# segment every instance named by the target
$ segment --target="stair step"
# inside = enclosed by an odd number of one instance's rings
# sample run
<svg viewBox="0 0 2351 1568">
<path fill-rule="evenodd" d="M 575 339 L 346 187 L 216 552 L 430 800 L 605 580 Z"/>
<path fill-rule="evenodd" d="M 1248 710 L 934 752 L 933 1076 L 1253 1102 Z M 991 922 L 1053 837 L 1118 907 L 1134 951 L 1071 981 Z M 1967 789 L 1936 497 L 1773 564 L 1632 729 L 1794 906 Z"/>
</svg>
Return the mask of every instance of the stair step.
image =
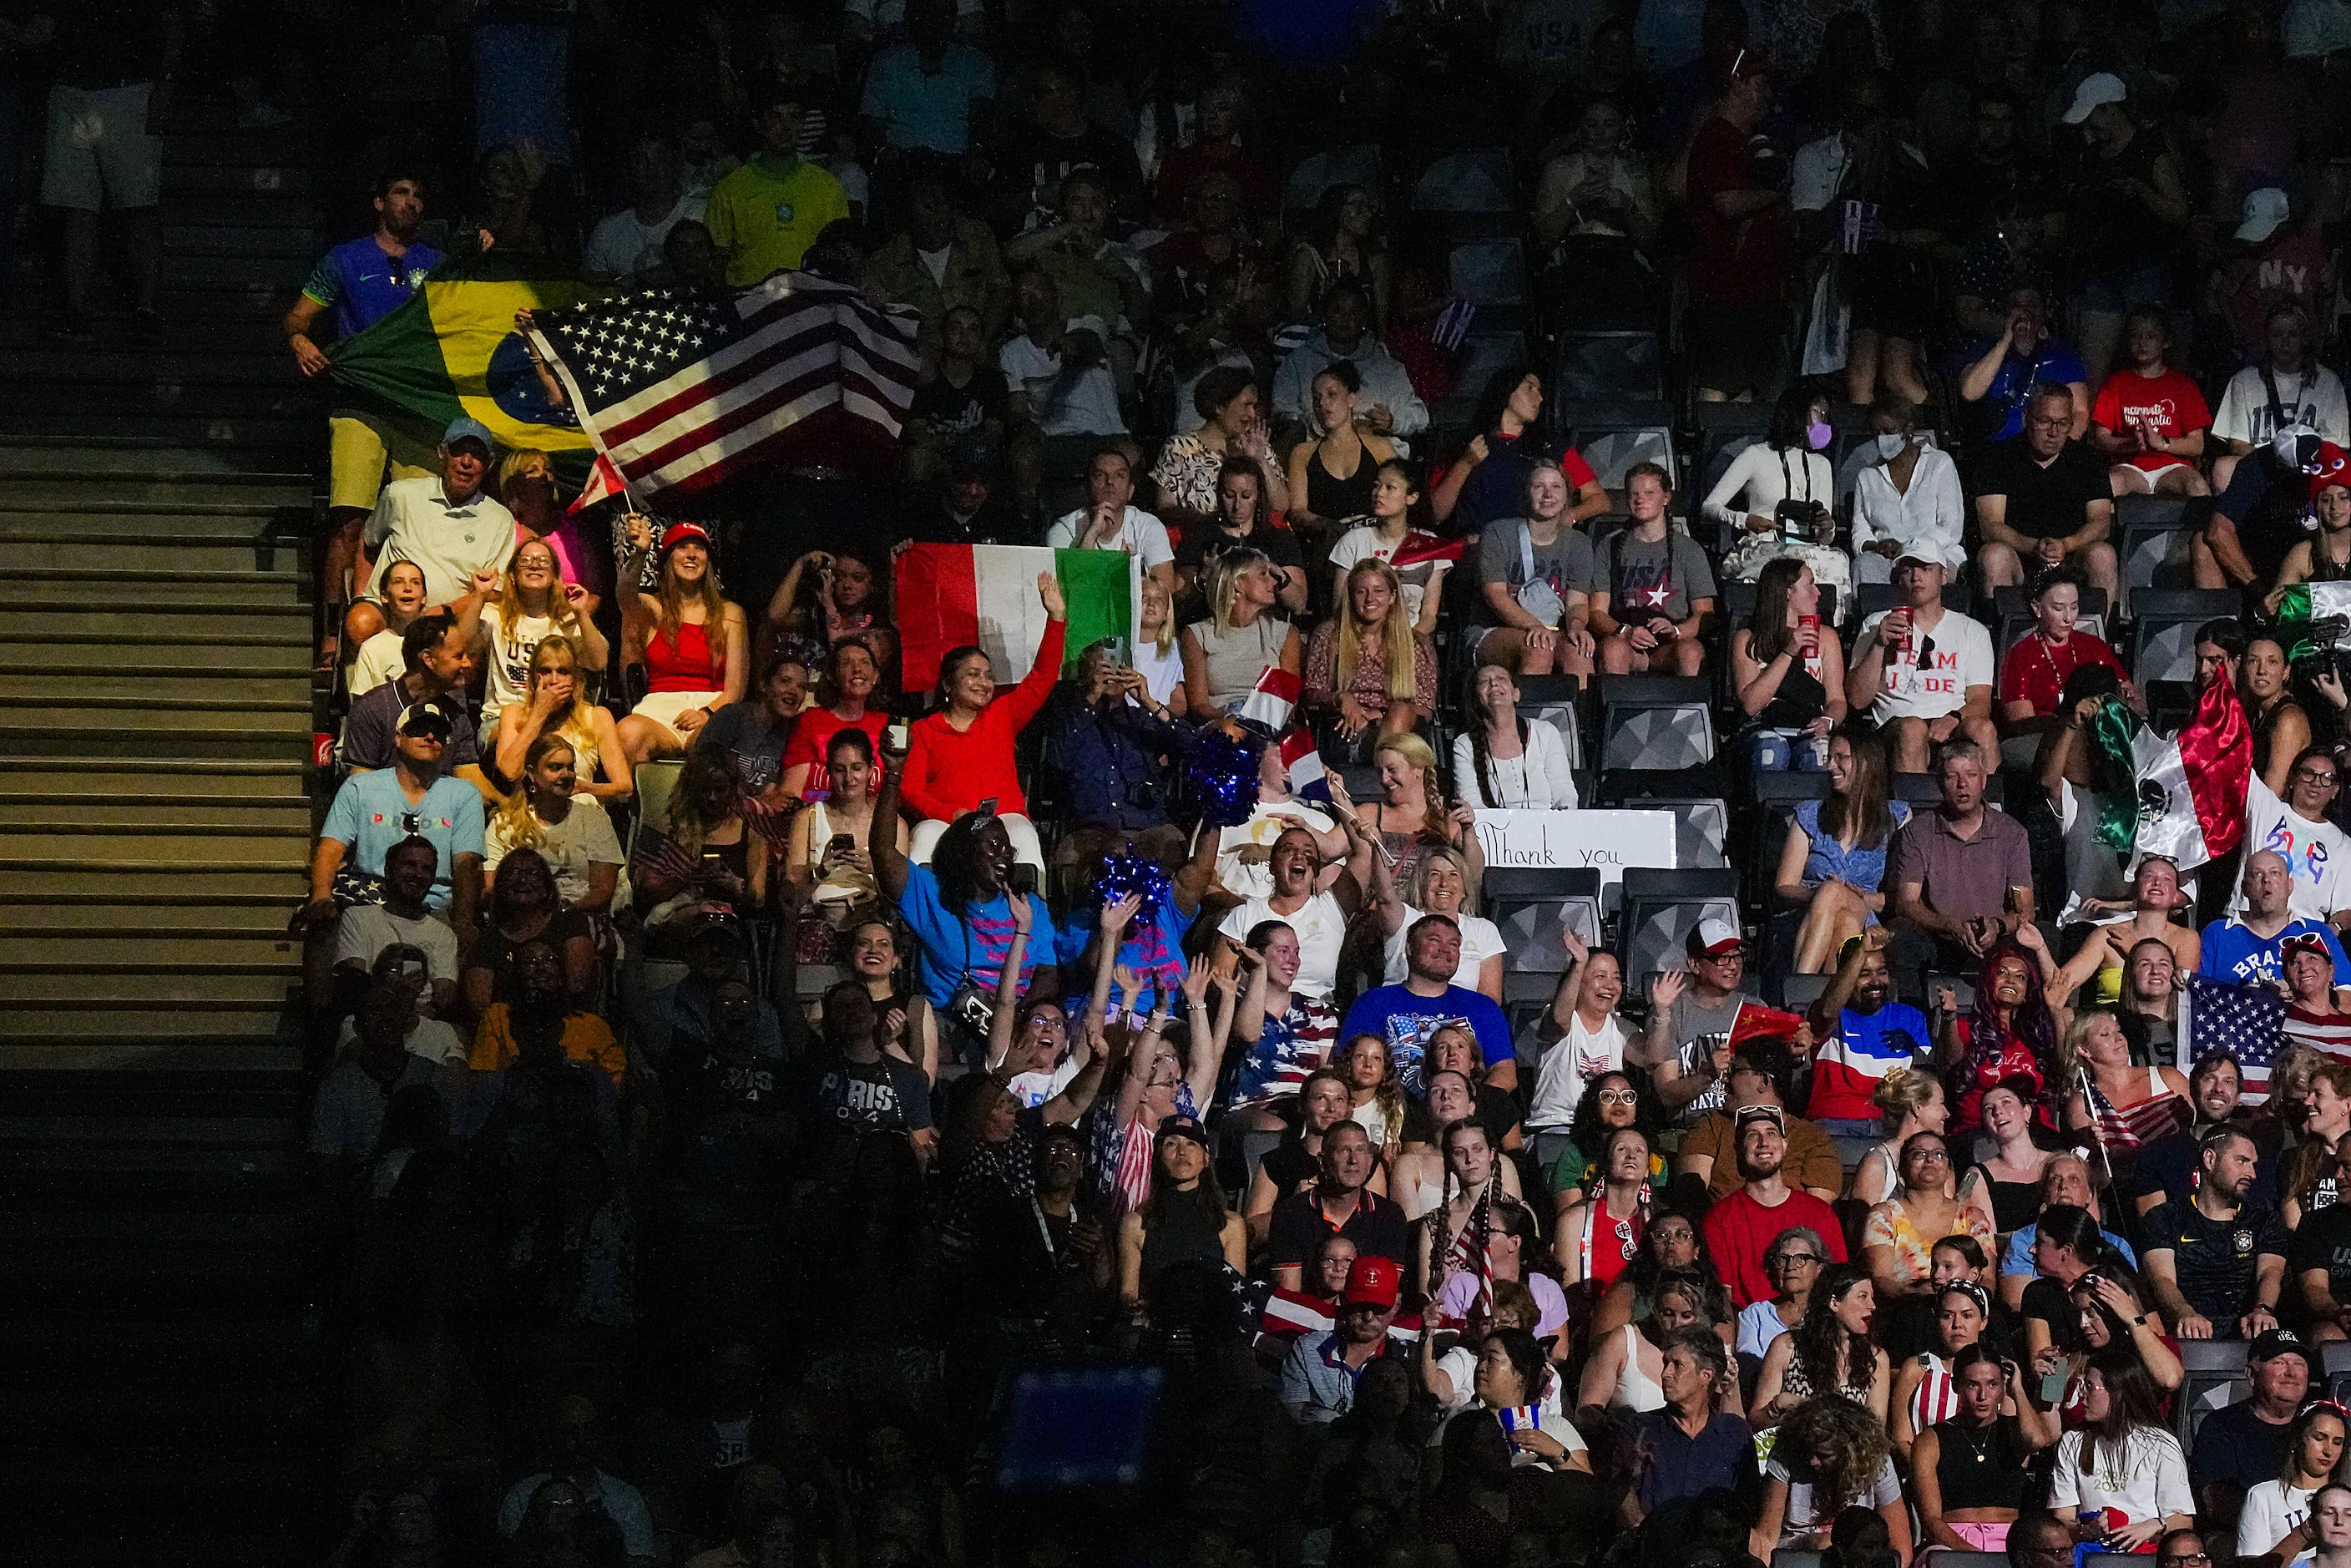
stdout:
<svg viewBox="0 0 2351 1568">
<path fill-rule="evenodd" d="M 151 643 L 131 643 L 105 641 L 51 642 L 36 648 L 28 640 L 14 639 L 0 632 L 0 674 L 37 675 L 44 669 L 60 675 L 110 673 L 122 679 L 155 680 L 182 676 L 238 681 L 291 677 L 308 680 L 308 661 L 295 640 L 281 640 L 260 645 L 239 644 L 170 646 Z"/>
<path fill-rule="evenodd" d="M 254 1042 L 277 1041 L 288 1029 L 284 988 L 277 998 L 229 1000 L 111 998 L 71 1009 L 52 1001 L 20 1005 L 0 1014 L 0 1040 L 37 1044 L 46 1048 L 64 1048 L 78 1036 L 89 1035 L 119 1041 L 144 1037 L 161 1045 L 181 1036 L 187 1040 L 229 1040 Z"/>
<path fill-rule="evenodd" d="M 262 482 L 308 484 L 314 479 L 308 466 L 251 463 L 206 446 L 180 444 L 151 435 L 104 437 L 94 433 L 85 436 L 55 438 L 0 438 L 0 479 L 52 478 L 106 485 L 131 480 L 230 484 Z"/>
<path fill-rule="evenodd" d="M 22 934 L 13 922 L 0 922 L 11 964 L 58 967 L 77 964 L 105 966 L 107 972 L 129 972 L 129 967 L 166 952 L 191 969 L 209 972 L 230 965 L 263 965 L 276 971 L 300 962 L 302 943 L 286 934 L 282 920 L 277 933 L 228 929 L 225 935 L 210 935 L 204 927 L 177 928 L 154 925 L 141 928 L 153 936 L 104 936 L 89 933 L 39 936 Z"/>
<path fill-rule="evenodd" d="M 247 165 L 194 164 L 173 166 L 167 171 L 168 191 L 174 198 L 308 196 L 313 188 L 312 170 L 299 162 Z"/>
<path fill-rule="evenodd" d="M 0 568 L 0 581 L 34 602 L 76 595 L 110 606 L 167 603 L 198 609 L 216 604 L 236 609 L 254 604 L 299 604 L 310 589 L 308 573 L 293 570 L 175 570 L 150 567 L 114 568 L 93 564 L 86 566 Z M 288 568 L 295 564 L 290 550 L 283 559 Z"/>
<path fill-rule="evenodd" d="M 103 904 L 59 903 L 0 903 L 0 939 L 33 941 L 68 937 L 78 941 L 104 941 L 118 938 L 152 941 L 201 943 L 216 940 L 275 941 L 285 938 L 291 904 L 272 899 L 243 904 L 216 904 L 209 900 L 173 904 L 141 901 Z"/>
<path fill-rule="evenodd" d="M 313 616 L 309 606 L 298 603 L 246 601 L 210 604 L 195 609 L 162 605 L 128 604 L 118 599 L 81 597 L 40 599 L 11 594 L 9 625 L 0 635 L 14 641 L 38 642 L 65 635 L 110 638 L 120 634 L 146 635 L 170 642 L 267 635 L 269 645 L 308 646 Z"/>
<path fill-rule="evenodd" d="M 269 667 L 256 669 L 142 669 L 137 666 L 112 666 L 93 671 L 55 666 L 44 673 L 26 661 L 6 658 L 7 649 L 0 648 L 0 703 L 36 701 L 95 707 L 154 707 L 158 703 L 209 701 L 217 711 L 311 711 L 309 673 L 290 660 L 272 660 Z"/>
<path fill-rule="evenodd" d="M 26 855 L 11 841 L 0 855 L 0 904 L 57 902 L 134 903 L 175 895 L 187 902 L 211 903 L 230 895 L 258 895 L 284 901 L 279 907 L 287 913 L 308 894 L 308 881 L 298 841 L 289 836 L 282 846 L 269 840 L 273 852 L 267 861 L 175 857 L 170 861 L 124 856 L 119 841 L 82 839 L 84 844 L 101 844 L 118 853 L 66 858 L 50 854 Z"/>
<path fill-rule="evenodd" d="M 0 533 L 0 576 L 16 577 L 30 570 L 56 573 L 58 580 L 69 576 L 148 572 L 166 580 L 176 568 L 199 577 L 217 578 L 228 572 L 308 581 L 308 552 L 298 544 L 269 536 L 255 538 L 246 520 L 235 519 L 241 525 L 235 533 L 139 535 L 134 533 L 53 532 L 35 538 Z"/>
<path fill-rule="evenodd" d="M 102 830 L 10 830 L 0 846 L 0 866 L 28 866 L 50 861 L 70 865 L 98 860 L 127 859 L 136 855 L 151 862 L 169 862 L 200 874 L 204 868 L 217 865 L 258 869 L 307 866 L 308 855 L 308 833 L 289 832 L 215 835 L 208 844 L 200 835 L 159 834 L 154 844 L 138 843 L 135 834 L 110 832 Z"/>
<path fill-rule="evenodd" d="M 0 755 L 0 789 L 23 793 L 108 789 L 136 791 L 164 799 L 182 795 L 230 794 L 257 798 L 289 799 L 306 794 L 308 766 L 298 759 L 256 760 L 125 758 L 61 756 L 35 759 Z"/>
<path fill-rule="evenodd" d="M 86 478 L 38 469 L 0 468 L 0 528 L 33 537 L 44 522 L 99 530 L 188 532 L 211 531 L 211 524 L 197 525 L 195 519 L 218 517 L 248 525 L 256 535 L 271 527 L 284 528 L 294 515 L 313 516 L 320 484 L 308 476 L 169 474 L 129 471 Z M 22 450 L 0 449 L 0 463 Z M 310 532 L 308 524 L 294 533 Z"/>
<path fill-rule="evenodd" d="M 37 439 L 81 442 L 106 436 L 179 446 L 193 444 L 246 454 L 266 453 L 276 456 L 305 453 L 322 444 L 317 419 L 256 415 L 241 409 L 235 414 L 0 412 L 0 443 Z"/>
<path fill-rule="evenodd" d="M 277 223 L 215 224 L 167 223 L 163 225 L 162 244 L 165 256 L 175 258 L 197 256 L 243 256 L 260 263 L 269 260 L 299 260 L 314 258 L 321 247 L 318 227 L 295 216 Z"/>
<path fill-rule="evenodd" d="M 308 800 L 273 800 L 234 795 L 193 796 L 163 800 L 132 792 L 58 796 L 0 790 L 0 829 L 109 827 L 131 831 L 141 827 L 228 832 L 292 831 L 308 836 L 311 826 L 311 807 Z"/>
<path fill-rule="evenodd" d="M 290 428 L 315 425 L 316 405 L 307 388 L 272 388 L 231 381 L 149 380 L 49 381 L 36 382 L 0 382 L 0 413 L 11 421 L 35 420 L 37 428 L 47 428 L 56 420 L 204 420 L 231 426 L 247 419 L 273 419 Z"/>
<path fill-rule="evenodd" d="M 128 386 L 156 384 L 261 386 L 276 389 L 298 389 L 307 384 L 282 344 L 258 339 L 240 350 L 165 346 L 154 349 L 124 345 L 64 346 L 53 344 L 14 350 L 10 356 L 14 380 L 48 383 L 99 382 Z"/>
</svg>

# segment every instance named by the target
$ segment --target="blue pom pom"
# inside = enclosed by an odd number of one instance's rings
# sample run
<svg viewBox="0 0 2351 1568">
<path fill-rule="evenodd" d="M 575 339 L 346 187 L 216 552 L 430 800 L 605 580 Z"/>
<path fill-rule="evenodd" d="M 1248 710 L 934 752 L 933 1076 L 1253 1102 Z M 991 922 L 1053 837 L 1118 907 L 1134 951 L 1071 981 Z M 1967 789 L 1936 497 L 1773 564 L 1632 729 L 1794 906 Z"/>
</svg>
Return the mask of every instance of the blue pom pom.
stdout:
<svg viewBox="0 0 2351 1568">
<path fill-rule="evenodd" d="M 1105 904 L 1131 896 L 1139 900 L 1136 920 L 1146 920 L 1155 915 L 1172 895 L 1172 886 L 1167 873 L 1158 863 L 1145 856 L 1134 854 L 1117 854 L 1107 857 L 1096 885 Z"/>
<path fill-rule="evenodd" d="M 1256 809 L 1259 763 L 1256 748 L 1241 744 L 1218 729 L 1208 728 L 1196 737 L 1187 762 L 1191 790 L 1205 825 L 1220 829 L 1247 823 Z"/>
</svg>

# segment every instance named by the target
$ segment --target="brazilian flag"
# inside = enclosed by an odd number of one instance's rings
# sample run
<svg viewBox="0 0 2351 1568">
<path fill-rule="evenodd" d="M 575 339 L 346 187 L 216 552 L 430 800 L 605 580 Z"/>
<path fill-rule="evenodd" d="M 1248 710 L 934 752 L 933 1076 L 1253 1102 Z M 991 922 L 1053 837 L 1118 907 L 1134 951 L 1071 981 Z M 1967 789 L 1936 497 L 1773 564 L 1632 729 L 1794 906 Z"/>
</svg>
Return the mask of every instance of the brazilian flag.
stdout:
<svg viewBox="0 0 2351 1568">
<path fill-rule="evenodd" d="M 550 403 L 514 319 L 517 310 L 568 307 L 604 291 L 574 278 L 534 275 L 529 262 L 491 256 L 443 262 L 407 302 L 331 350 L 332 373 L 344 387 L 391 414 L 411 416 L 437 435 L 461 414 L 478 420 L 507 447 L 549 451 L 566 477 L 577 482 L 592 460 L 592 445 L 569 412 Z"/>
</svg>

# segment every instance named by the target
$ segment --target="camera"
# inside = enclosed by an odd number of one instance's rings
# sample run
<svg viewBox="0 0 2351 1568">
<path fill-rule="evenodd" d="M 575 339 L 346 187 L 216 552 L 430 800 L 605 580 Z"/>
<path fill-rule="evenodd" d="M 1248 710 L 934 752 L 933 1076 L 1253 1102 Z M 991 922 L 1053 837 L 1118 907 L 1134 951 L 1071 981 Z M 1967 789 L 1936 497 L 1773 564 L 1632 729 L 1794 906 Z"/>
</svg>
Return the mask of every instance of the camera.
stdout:
<svg viewBox="0 0 2351 1568">
<path fill-rule="evenodd" d="M 1780 501 L 1774 508 L 1774 517 L 1783 537 L 1789 539 L 1808 542 L 1815 542 L 1828 517 L 1827 508 L 1821 503 L 1812 500 L 1800 500 L 1792 497 Z"/>
</svg>

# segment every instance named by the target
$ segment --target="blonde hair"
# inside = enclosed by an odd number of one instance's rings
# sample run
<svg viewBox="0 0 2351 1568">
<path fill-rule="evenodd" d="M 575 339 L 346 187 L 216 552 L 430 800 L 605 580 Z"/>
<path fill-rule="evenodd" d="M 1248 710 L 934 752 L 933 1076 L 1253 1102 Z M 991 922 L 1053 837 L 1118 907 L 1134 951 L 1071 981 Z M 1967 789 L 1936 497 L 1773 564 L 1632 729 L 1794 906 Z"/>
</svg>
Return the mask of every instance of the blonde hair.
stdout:
<svg viewBox="0 0 2351 1568">
<path fill-rule="evenodd" d="M 1140 591 L 1146 598 L 1155 591 L 1166 601 L 1166 609 L 1157 632 L 1152 640 L 1152 645 L 1163 658 L 1172 652 L 1176 646 L 1177 632 L 1176 609 L 1172 594 L 1156 578 L 1144 574 Z M 1142 606 L 1138 604 L 1138 625 L 1141 619 Z"/>
<path fill-rule="evenodd" d="M 509 632 L 530 614 L 522 605 L 517 580 L 517 562 L 523 550 L 535 547 L 546 549 L 557 569 L 557 582 L 549 591 L 548 618 L 558 632 L 574 640 L 582 636 L 581 622 L 577 611 L 564 593 L 561 574 L 561 559 L 551 544 L 541 538 L 518 547 L 504 573 L 495 607 L 502 632 Z"/>
<path fill-rule="evenodd" d="M 538 449 L 513 449 L 500 461 L 496 475 L 495 488 L 502 497 L 515 481 L 529 474 L 546 472 L 551 478 L 554 475 L 554 463 L 547 452 Z"/>
<path fill-rule="evenodd" d="M 1417 693 L 1416 633 L 1405 609 L 1401 580 L 1388 562 L 1368 557 L 1350 569 L 1339 607 L 1335 657 L 1335 685 L 1343 691 L 1349 687 L 1368 631 L 1375 632 L 1379 651 L 1384 662 L 1388 696 L 1395 701 L 1413 700 Z M 1384 577 L 1392 593 L 1391 605 L 1381 627 L 1370 630 L 1355 617 L 1353 591 L 1358 578 L 1367 573 Z"/>
<path fill-rule="evenodd" d="M 1905 1066 L 1897 1066 L 1888 1071 L 1873 1092 L 1872 1100 L 1884 1115 L 1889 1133 L 1908 1116 L 1922 1111 L 1940 1089 L 1938 1082 L 1932 1074 Z"/>
<path fill-rule="evenodd" d="M 1466 859 L 1460 851 L 1447 843 L 1428 845 L 1423 849 L 1415 863 L 1405 890 L 1406 901 L 1416 908 L 1427 911 L 1427 875 L 1437 865 L 1447 865 L 1456 872 L 1462 883 L 1464 913 L 1468 912 L 1475 889 Z M 1395 749 L 1384 742 L 1379 749 Z"/>
<path fill-rule="evenodd" d="M 1426 829 L 1431 831 L 1440 831 L 1445 813 L 1435 754 L 1429 744 L 1416 732 L 1405 731 L 1383 738 L 1374 749 L 1374 760 L 1380 753 L 1393 753 L 1421 773 L 1426 802 Z"/>
<path fill-rule="evenodd" d="M 593 723 L 593 710 L 586 699 L 584 683 L 580 677 L 578 645 L 571 637 L 559 632 L 544 636 L 533 651 L 523 692 L 527 699 L 539 673 L 539 660 L 550 649 L 569 655 L 575 688 L 571 709 L 550 733 L 559 735 L 572 744 L 576 757 L 590 759 L 580 769 L 583 779 L 597 777 L 601 764 Z"/>
<path fill-rule="evenodd" d="M 1210 604 L 1212 622 L 1218 631 L 1229 630 L 1232 625 L 1232 611 L 1238 596 L 1239 580 L 1246 573 L 1260 565 L 1270 565 L 1270 559 L 1264 552 L 1252 549 L 1238 549 L 1226 551 L 1217 559 L 1211 578 Z"/>
<path fill-rule="evenodd" d="M 545 831 L 530 803 L 530 780 L 537 768 L 558 748 L 573 752 L 576 766 L 580 749 L 560 732 L 546 732 L 536 738 L 527 751 L 521 778 L 498 807 L 493 826 L 509 852 L 520 848 L 538 848 L 545 842 Z"/>
</svg>

